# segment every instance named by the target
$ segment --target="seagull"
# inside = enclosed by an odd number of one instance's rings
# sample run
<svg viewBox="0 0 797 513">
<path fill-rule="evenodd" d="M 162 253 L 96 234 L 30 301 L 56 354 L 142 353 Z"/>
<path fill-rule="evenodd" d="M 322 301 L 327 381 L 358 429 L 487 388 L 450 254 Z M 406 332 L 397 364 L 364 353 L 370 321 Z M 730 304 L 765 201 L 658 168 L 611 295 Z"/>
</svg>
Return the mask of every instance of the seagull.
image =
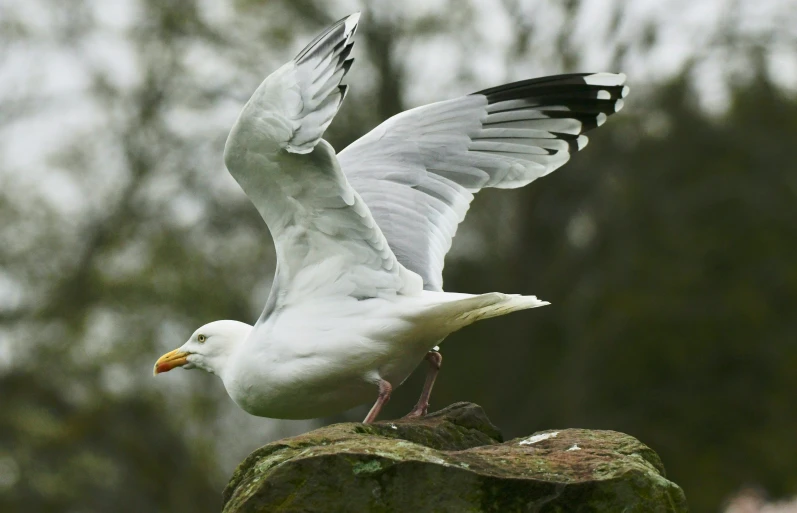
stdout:
<svg viewBox="0 0 797 513">
<path fill-rule="evenodd" d="M 354 62 L 350 56 L 359 16 L 359 12 L 341 19 L 315 38 L 292 60 L 267 77 L 244 106 L 227 139 L 224 151 L 224 164 L 262 216 L 273 238 L 278 259 L 272 287 L 262 314 L 254 325 L 231 320 L 214 321 L 196 330 L 185 344 L 156 360 L 155 375 L 178 367 L 202 369 L 220 377 L 231 399 L 249 414 L 270 418 L 303 419 L 331 416 L 375 399 L 364 423 L 373 422 L 396 388 L 425 360 L 429 370 L 419 400 L 407 417 L 426 415 L 431 392 L 442 361 L 438 346 L 450 334 L 477 321 L 550 304 L 533 296 L 500 293 L 472 294 L 443 292 L 443 260 L 476 192 L 487 187 L 508 189 L 522 187 L 560 167 L 589 141 L 583 133 L 604 123 L 608 116 L 620 110 L 629 91 L 622 73 L 573 73 L 514 82 L 453 99 L 412 109 L 390 118 L 338 154 L 322 137 L 346 97 L 347 86 L 340 83 Z"/>
</svg>

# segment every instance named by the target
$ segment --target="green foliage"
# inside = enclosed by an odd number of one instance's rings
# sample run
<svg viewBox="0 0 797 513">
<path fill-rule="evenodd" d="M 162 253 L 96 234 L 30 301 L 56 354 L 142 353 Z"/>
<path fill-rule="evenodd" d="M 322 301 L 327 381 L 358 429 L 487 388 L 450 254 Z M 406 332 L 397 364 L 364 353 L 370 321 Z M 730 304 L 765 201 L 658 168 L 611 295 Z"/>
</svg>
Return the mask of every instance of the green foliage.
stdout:
<svg viewBox="0 0 797 513">
<path fill-rule="evenodd" d="M 0 380 L 0 395 L 3 399 L 3 413 L 0 417 L 0 459 L 6 464 L 0 471 L 8 489 L 0 496 L 0 511 L 62 512 L 73 510 L 78 503 L 83 511 L 112 511 L 136 513 L 146 511 L 189 512 L 220 509 L 221 501 L 213 486 L 214 462 L 197 458 L 185 437 L 169 419 L 167 408 L 150 401 L 133 398 L 121 399 L 106 398 L 94 404 L 66 400 L 63 392 L 37 374 L 17 373 L 3 376 Z"/>
</svg>

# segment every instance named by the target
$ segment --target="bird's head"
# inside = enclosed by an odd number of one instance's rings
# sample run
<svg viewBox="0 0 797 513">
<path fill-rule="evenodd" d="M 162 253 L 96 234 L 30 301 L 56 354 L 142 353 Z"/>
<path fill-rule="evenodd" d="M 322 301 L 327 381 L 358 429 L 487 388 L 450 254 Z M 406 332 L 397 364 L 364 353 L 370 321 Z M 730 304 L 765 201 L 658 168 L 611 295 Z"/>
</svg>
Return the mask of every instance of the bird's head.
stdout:
<svg viewBox="0 0 797 513">
<path fill-rule="evenodd" d="M 224 364 L 237 346 L 245 340 L 252 328 L 250 325 L 235 321 L 223 320 L 209 323 L 196 330 L 185 344 L 180 347 L 160 357 L 154 365 L 154 375 L 169 371 L 177 367 L 182 367 L 186 369 L 198 368 L 219 375 Z"/>
</svg>

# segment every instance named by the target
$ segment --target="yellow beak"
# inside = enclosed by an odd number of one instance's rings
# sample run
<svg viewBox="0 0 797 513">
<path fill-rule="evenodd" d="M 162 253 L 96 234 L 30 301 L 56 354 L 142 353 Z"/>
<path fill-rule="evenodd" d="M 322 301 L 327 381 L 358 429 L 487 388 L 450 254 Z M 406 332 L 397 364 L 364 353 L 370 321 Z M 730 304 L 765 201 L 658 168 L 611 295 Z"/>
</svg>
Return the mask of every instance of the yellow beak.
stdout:
<svg viewBox="0 0 797 513">
<path fill-rule="evenodd" d="M 189 353 L 179 351 L 179 349 L 174 350 L 165 354 L 156 361 L 154 368 L 153 375 L 155 375 L 169 371 L 177 367 L 183 366 L 188 363 L 187 358 Z"/>
</svg>

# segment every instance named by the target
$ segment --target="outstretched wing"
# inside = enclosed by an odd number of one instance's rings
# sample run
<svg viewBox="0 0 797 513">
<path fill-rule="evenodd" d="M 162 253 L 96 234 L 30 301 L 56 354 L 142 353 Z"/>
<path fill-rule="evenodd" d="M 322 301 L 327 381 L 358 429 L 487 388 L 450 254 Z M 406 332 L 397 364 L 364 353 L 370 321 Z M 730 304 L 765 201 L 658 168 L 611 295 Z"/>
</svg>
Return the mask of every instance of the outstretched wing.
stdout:
<svg viewBox="0 0 797 513">
<path fill-rule="evenodd" d="M 365 203 L 349 184 L 341 170 L 333 150 L 321 137 L 337 111 L 345 95 L 346 87 L 339 84 L 353 62 L 349 57 L 358 18 L 356 14 L 338 21 L 312 42 L 294 59 L 265 79 L 243 109 L 228 138 L 224 151 L 225 164 L 265 220 L 273 237 L 277 254 L 277 272 L 265 316 L 273 308 L 320 296 L 348 296 L 363 298 L 421 289 L 421 279 L 399 264 Z"/>
<path fill-rule="evenodd" d="M 608 116 L 620 110 L 628 91 L 623 74 L 598 73 L 559 75 L 507 84 L 455 99 L 413 109 L 392 117 L 342 151 L 337 157 L 349 181 L 366 202 L 400 263 L 422 276 L 425 290 L 442 290 L 442 273 L 444 261 L 459 223 L 463 220 L 475 193 L 486 187 L 517 188 L 551 172 L 567 162 L 571 153 L 582 149 L 587 143 L 585 132 L 602 124 Z"/>
</svg>

